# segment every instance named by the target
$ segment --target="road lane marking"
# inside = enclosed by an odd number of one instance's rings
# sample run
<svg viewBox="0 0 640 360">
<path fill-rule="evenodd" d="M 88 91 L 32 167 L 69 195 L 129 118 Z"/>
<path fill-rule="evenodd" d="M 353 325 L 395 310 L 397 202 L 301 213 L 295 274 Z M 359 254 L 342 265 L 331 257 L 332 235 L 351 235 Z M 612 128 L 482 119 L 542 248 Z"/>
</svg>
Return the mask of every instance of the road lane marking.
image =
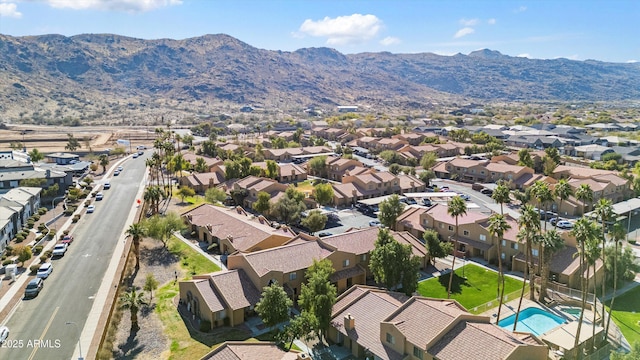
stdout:
<svg viewBox="0 0 640 360">
<path fill-rule="evenodd" d="M 53 321 L 60 307 L 56 307 L 42 333 L 38 341 L 42 341 Z M 34 347 L 34 348 L 28 360 L 32 360 L 39 347 Z"/>
</svg>

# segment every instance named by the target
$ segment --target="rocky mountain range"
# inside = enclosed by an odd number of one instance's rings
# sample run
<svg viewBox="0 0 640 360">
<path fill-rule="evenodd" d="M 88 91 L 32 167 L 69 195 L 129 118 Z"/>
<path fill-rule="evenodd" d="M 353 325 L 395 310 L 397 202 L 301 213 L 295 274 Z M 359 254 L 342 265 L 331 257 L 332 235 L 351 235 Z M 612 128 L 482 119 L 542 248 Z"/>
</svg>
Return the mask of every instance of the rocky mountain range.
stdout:
<svg viewBox="0 0 640 360">
<path fill-rule="evenodd" d="M 304 107 L 313 104 L 320 106 L 353 105 L 393 108 L 422 109 L 434 102 L 453 101 L 640 101 L 640 63 L 621 64 L 596 61 L 575 61 L 566 59 L 540 60 L 507 56 L 496 51 L 482 50 L 465 55 L 443 56 L 430 53 L 409 54 L 375 53 L 343 54 L 330 48 L 306 48 L 291 52 L 258 49 L 227 35 L 209 35 L 181 40 L 145 40 L 109 34 L 85 34 L 69 37 L 54 35 L 19 37 L 0 35 L 0 113 L 10 116 L 20 109 L 21 113 L 55 111 L 50 115 L 69 116 L 61 108 L 71 105 L 78 112 L 90 117 L 92 112 L 120 106 L 147 106 L 151 108 L 190 106 L 207 109 L 214 106 L 256 104 L 283 109 Z"/>
</svg>

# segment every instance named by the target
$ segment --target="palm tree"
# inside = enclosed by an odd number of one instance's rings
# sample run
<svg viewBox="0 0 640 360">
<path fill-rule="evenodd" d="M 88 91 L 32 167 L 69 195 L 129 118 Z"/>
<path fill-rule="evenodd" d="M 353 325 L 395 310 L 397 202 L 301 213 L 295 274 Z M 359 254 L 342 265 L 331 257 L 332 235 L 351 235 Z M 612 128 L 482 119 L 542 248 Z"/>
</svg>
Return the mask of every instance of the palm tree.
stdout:
<svg viewBox="0 0 640 360">
<path fill-rule="evenodd" d="M 99 163 L 103 168 L 103 173 L 106 173 L 106 167 L 109 163 L 109 158 L 107 154 L 101 154 L 99 157 Z"/>
<path fill-rule="evenodd" d="M 532 252 L 534 243 L 539 243 L 540 236 L 538 235 L 541 227 L 539 213 L 535 211 L 532 205 L 526 204 L 521 209 L 522 214 L 518 221 L 521 228 L 525 228 L 528 236 L 525 238 L 527 255 L 528 259 L 526 266 L 528 266 L 530 291 L 530 300 L 534 300 L 535 288 L 535 283 L 533 279 L 535 273 L 534 268 L 533 256 Z M 538 262 L 540 262 L 540 256 L 538 256 Z"/>
<path fill-rule="evenodd" d="M 618 247 L 619 243 L 627 237 L 626 229 L 620 223 L 616 223 L 611 231 L 611 238 L 614 242 L 615 246 L 614 250 L 613 271 L 613 293 L 611 298 L 610 307 L 611 311 L 613 309 L 617 288 L 617 267 Z M 605 334 L 608 334 L 609 327 L 611 320 L 610 314 L 607 321 Z"/>
<path fill-rule="evenodd" d="M 555 254 L 564 247 L 564 243 L 560 235 L 555 229 L 551 229 L 543 234 L 540 241 L 543 251 L 540 255 L 542 264 L 540 276 L 541 282 L 540 286 L 539 301 L 544 303 L 544 300 L 547 296 L 547 285 L 551 260 Z"/>
<path fill-rule="evenodd" d="M 136 262 L 135 269 L 139 269 L 140 252 L 139 251 L 140 242 L 145 235 L 146 231 L 144 227 L 141 223 L 135 223 L 130 225 L 129 229 L 126 232 L 127 236 L 131 236 L 133 245 L 134 253 L 136 258 Z"/>
<path fill-rule="evenodd" d="M 536 181 L 533 186 L 532 194 L 538 202 L 540 207 L 540 216 L 542 219 L 542 210 L 546 211 L 545 212 L 544 221 L 545 219 L 544 227 L 545 232 L 546 230 L 546 224 L 547 214 L 546 216 L 547 208 L 547 204 L 553 201 L 553 194 L 549 188 L 548 183 L 540 181 Z"/>
<path fill-rule="evenodd" d="M 584 217 L 582 217 L 576 221 L 571 233 L 576 239 L 578 246 L 580 261 L 579 273 L 581 277 L 581 283 L 582 295 L 581 304 L 582 310 L 580 315 L 574 344 L 574 348 L 577 348 L 579 344 L 579 337 L 584 317 L 584 310 L 586 306 L 586 298 L 588 290 L 589 267 L 587 265 L 587 247 L 590 247 L 593 241 L 597 236 L 596 231 L 597 231 L 592 221 Z"/>
<path fill-rule="evenodd" d="M 572 194 L 573 196 L 573 191 L 566 179 L 560 179 L 554 188 L 553 195 L 560 200 L 559 201 L 557 212 L 559 217 L 561 207 L 564 200 L 568 199 Z M 558 221 L 556 221 L 555 225 L 556 229 Z"/>
<path fill-rule="evenodd" d="M 145 202 L 149 203 L 152 210 L 153 214 L 157 214 L 159 211 L 159 204 L 162 197 L 163 196 L 162 191 L 158 186 L 150 186 L 145 190 L 144 197 Z"/>
<path fill-rule="evenodd" d="M 129 309 L 131 313 L 131 331 L 135 332 L 139 330 L 138 319 L 138 312 L 141 306 L 148 304 L 144 298 L 144 293 L 142 292 L 138 293 L 134 287 L 128 292 L 124 293 L 120 298 L 121 304 L 121 308 L 125 309 Z"/>
<path fill-rule="evenodd" d="M 602 231 L 601 236 L 602 243 L 601 244 L 601 258 L 603 262 L 603 270 L 602 293 L 603 298 L 606 293 L 606 264 L 604 264 L 606 260 L 605 250 L 606 246 L 606 231 L 607 221 L 611 220 L 614 215 L 613 208 L 610 200 L 605 198 L 600 198 L 595 208 L 595 212 L 600 222 L 601 227 Z M 605 314 L 605 306 L 603 301 L 602 306 L 602 314 Z M 594 276 L 594 282 L 596 279 Z M 594 288 L 595 290 L 595 283 Z"/>
<path fill-rule="evenodd" d="M 493 192 L 492 196 L 491 196 L 494 201 L 500 205 L 501 214 L 504 215 L 503 208 L 503 204 L 511 202 L 510 195 L 510 189 L 504 181 L 500 181 L 497 186 Z"/>
<path fill-rule="evenodd" d="M 489 217 L 489 232 L 494 235 L 498 237 L 498 261 L 499 277 L 498 281 L 499 305 L 496 322 L 500 321 L 500 314 L 503 301 L 504 293 L 504 277 L 502 265 L 502 250 L 501 245 L 504 234 L 511 226 L 507 222 L 503 214 L 494 214 Z"/>
<path fill-rule="evenodd" d="M 576 198 L 582 202 L 583 208 L 583 216 L 586 212 L 586 202 L 588 201 L 589 203 L 593 202 L 593 196 L 594 196 L 593 192 L 591 188 L 588 184 L 581 184 L 579 188 L 577 189 L 575 194 Z"/>
<path fill-rule="evenodd" d="M 454 275 L 456 253 L 458 249 L 458 218 L 462 215 L 466 215 L 467 211 L 467 206 L 465 201 L 459 196 L 455 196 L 449 202 L 447 211 L 450 216 L 455 218 L 455 238 L 453 254 L 452 269 L 450 275 L 447 293 L 447 298 L 449 299 L 451 295 L 451 290 L 452 282 Z"/>
<path fill-rule="evenodd" d="M 521 309 L 523 299 L 526 288 L 527 280 L 529 276 L 529 270 L 531 258 L 530 252 L 531 252 L 530 246 L 532 242 L 533 237 L 537 236 L 537 231 L 532 231 L 529 228 L 521 226 L 517 236 L 518 242 L 524 243 L 525 247 L 524 251 L 525 253 L 525 266 L 523 272 L 523 278 L 521 292 L 517 309 L 515 316 L 513 331 L 515 332 L 517 327 L 518 319 Z M 533 290 L 530 291 L 531 300 L 533 300 Z M 530 280 L 530 284 L 533 285 L 533 281 Z"/>
</svg>

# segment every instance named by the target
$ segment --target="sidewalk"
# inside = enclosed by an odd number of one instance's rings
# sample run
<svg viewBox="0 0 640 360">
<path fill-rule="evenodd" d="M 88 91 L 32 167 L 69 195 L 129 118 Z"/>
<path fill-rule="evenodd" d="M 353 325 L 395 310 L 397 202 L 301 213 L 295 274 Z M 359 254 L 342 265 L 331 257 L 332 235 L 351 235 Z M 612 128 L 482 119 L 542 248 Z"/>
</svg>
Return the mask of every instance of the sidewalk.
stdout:
<svg viewBox="0 0 640 360">
<path fill-rule="evenodd" d="M 175 236 L 182 241 L 211 261 L 221 268 L 221 270 L 227 270 L 227 267 L 219 260 L 219 256 L 215 256 L 215 257 L 209 254 L 205 251 L 199 246 L 195 244 L 191 241 L 185 238 L 178 232 L 174 232 L 173 236 Z"/>
</svg>

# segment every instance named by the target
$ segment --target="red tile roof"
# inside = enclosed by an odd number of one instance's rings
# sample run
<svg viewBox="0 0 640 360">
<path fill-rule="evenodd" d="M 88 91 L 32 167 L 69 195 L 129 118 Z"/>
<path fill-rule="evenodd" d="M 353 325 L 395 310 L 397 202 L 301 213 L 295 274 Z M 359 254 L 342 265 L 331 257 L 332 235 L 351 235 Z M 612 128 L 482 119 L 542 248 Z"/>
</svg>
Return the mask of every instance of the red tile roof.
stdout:
<svg viewBox="0 0 640 360">
<path fill-rule="evenodd" d="M 306 269 L 313 264 L 313 260 L 322 260 L 331 254 L 332 250 L 315 241 L 308 241 L 310 242 L 292 244 L 250 253 L 241 253 L 230 256 L 243 256 L 259 277 L 263 276 L 271 271 L 277 271 L 284 274 L 292 272 Z"/>
<path fill-rule="evenodd" d="M 233 342 L 229 341 L 224 343 L 200 359 L 203 360 L 275 360 L 296 360 L 298 354 L 294 352 L 286 352 L 278 347 L 275 343 L 267 342 Z"/>
<path fill-rule="evenodd" d="M 424 211 L 436 221 L 442 222 L 448 224 L 455 224 L 455 217 L 453 217 L 447 213 L 448 207 L 445 205 L 437 204 L 429 208 Z M 458 217 L 458 225 L 466 224 L 474 223 L 488 219 L 488 215 L 476 211 L 468 210 L 467 211 L 466 215 L 462 215 Z"/>
</svg>

